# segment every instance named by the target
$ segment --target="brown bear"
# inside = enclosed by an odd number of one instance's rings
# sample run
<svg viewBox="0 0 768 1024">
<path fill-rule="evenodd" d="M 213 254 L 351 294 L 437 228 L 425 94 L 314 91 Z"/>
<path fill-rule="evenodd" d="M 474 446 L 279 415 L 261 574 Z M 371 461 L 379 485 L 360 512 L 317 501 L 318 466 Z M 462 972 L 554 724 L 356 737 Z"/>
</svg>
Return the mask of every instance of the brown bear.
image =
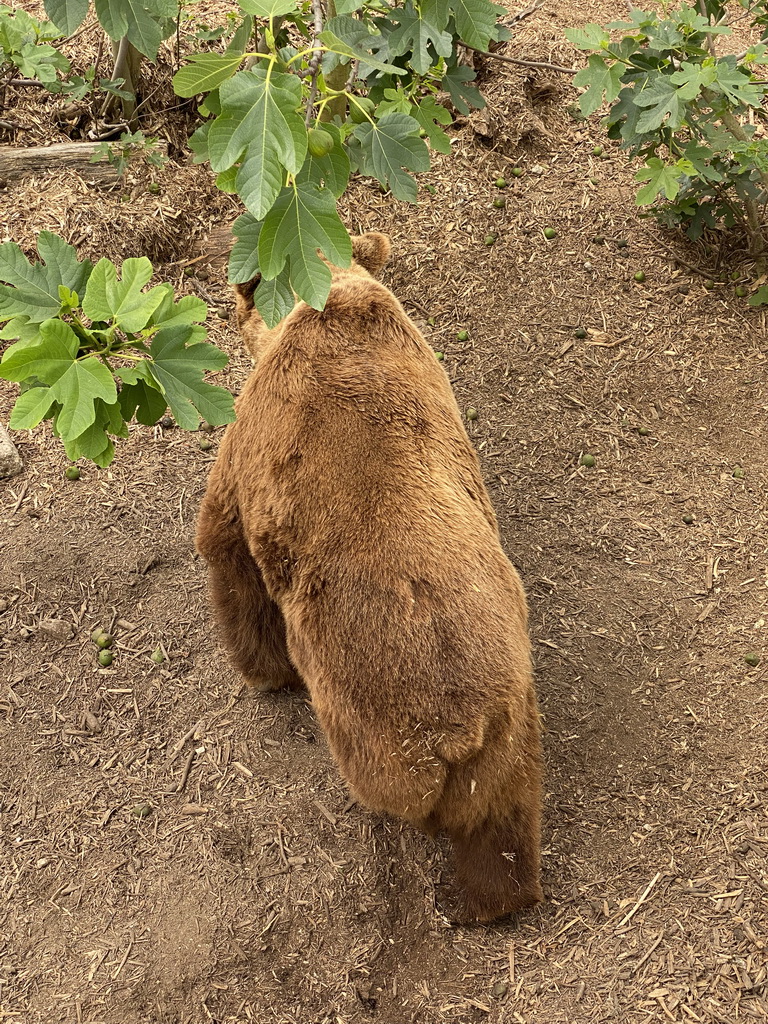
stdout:
<svg viewBox="0 0 768 1024">
<path fill-rule="evenodd" d="M 276 329 L 267 329 L 252 302 L 257 280 L 237 289 L 238 319 L 256 365 L 237 402 L 237 420 L 228 427 L 201 506 L 196 544 L 209 566 L 213 600 L 231 660 L 249 683 L 261 690 L 306 686 L 339 770 L 362 805 L 403 818 L 430 833 L 445 832 L 453 842 L 456 875 L 454 919 L 487 922 L 540 901 L 541 728 L 532 678 L 525 597 L 519 577 L 502 550 L 495 516 L 446 374 L 394 295 L 374 277 L 389 258 L 389 239 L 373 232 L 353 239 L 354 261 L 349 269 L 332 268 L 332 287 L 322 312 L 299 301 Z"/>
</svg>

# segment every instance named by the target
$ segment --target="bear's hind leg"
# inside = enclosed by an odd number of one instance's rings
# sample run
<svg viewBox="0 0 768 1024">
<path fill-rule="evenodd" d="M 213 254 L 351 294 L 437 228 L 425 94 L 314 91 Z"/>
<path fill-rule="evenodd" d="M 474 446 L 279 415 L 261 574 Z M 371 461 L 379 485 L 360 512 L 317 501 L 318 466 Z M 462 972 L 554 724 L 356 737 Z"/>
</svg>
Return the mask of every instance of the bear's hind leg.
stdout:
<svg viewBox="0 0 768 1024">
<path fill-rule="evenodd" d="M 280 609 L 269 596 L 261 571 L 252 557 L 238 517 L 228 516 L 211 501 L 203 501 L 198 527 L 197 548 L 208 563 L 211 597 L 225 645 L 232 663 L 248 684 L 261 691 L 277 690 L 286 687 L 300 690 L 304 684 L 291 662 L 287 651 L 285 623 Z"/>
<path fill-rule="evenodd" d="M 540 803 L 538 793 L 519 794 L 504 819 L 488 820 L 467 833 L 452 835 L 458 902 L 456 920 L 463 922 L 483 922 L 492 921 L 540 902 L 542 898 L 540 879 Z"/>
<path fill-rule="evenodd" d="M 531 688 L 527 696 L 526 722 L 512 730 L 509 720 L 503 719 L 485 729 L 482 751 L 462 763 L 452 764 L 445 792 L 435 815 L 436 825 L 452 839 L 456 879 L 455 919 L 462 922 L 494 920 L 533 905 L 542 899 L 540 880 L 541 764 L 540 727 L 534 694 Z"/>
</svg>

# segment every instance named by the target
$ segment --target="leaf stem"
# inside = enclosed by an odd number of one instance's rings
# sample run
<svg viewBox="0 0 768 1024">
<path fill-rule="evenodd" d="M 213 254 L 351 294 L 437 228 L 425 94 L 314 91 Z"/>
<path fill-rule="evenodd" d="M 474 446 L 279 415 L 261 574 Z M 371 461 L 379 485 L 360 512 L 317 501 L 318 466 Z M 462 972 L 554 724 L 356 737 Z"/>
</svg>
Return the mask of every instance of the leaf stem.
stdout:
<svg viewBox="0 0 768 1024">
<path fill-rule="evenodd" d="M 354 104 L 364 115 L 371 124 L 375 126 L 375 121 L 368 113 L 366 109 L 359 103 L 357 98 L 353 93 L 349 92 L 345 89 L 340 90 L 328 89 L 328 96 L 326 102 L 343 96 Z"/>
<path fill-rule="evenodd" d="M 272 63 L 276 62 L 278 58 L 274 53 L 262 53 L 257 51 L 253 51 L 242 54 L 241 60 L 252 60 L 254 61 L 262 59 L 268 60 Z"/>
</svg>

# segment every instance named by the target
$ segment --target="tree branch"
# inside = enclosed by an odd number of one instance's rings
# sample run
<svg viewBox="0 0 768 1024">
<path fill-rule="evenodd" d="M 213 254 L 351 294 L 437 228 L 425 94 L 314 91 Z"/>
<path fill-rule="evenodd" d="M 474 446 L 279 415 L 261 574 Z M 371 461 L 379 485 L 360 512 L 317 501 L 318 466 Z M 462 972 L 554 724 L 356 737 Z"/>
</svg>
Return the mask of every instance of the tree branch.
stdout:
<svg viewBox="0 0 768 1024">
<path fill-rule="evenodd" d="M 345 91 L 351 91 L 358 74 L 359 66 L 359 59 L 354 59 L 351 63 L 350 68 L 350 72 L 345 85 Z"/>
<path fill-rule="evenodd" d="M 548 62 L 538 61 L 530 61 L 509 57 L 505 55 L 493 52 L 487 51 L 462 43 L 465 48 L 486 57 L 508 63 L 517 66 L 535 69 L 544 69 L 566 74 L 575 75 L 578 69 L 565 67 Z"/>
<path fill-rule="evenodd" d="M 316 48 L 308 65 L 308 73 L 310 77 L 310 89 L 307 99 L 305 121 L 306 128 L 310 127 L 313 117 L 313 110 L 318 91 L 317 80 L 319 73 L 322 51 Z M 323 30 L 323 16 L 321 0 L 312 0 L 312 6 L 314 17 L 314 22 L 312 44 L 313 48 L 317 43 L 320 35 Z"/>
</svg>

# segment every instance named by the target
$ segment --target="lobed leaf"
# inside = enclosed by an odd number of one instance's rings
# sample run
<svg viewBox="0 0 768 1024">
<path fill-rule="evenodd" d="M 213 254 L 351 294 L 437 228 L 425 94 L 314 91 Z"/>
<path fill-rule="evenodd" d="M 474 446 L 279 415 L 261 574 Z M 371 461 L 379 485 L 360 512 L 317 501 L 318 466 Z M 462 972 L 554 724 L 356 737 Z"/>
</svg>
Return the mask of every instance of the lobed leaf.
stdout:
<svg viewBox="0 0 768 1024">
<path fill-rule="evenodd" d="M 50 319 L 40 325 L 39 332 L 40 341 L 36 344 L 17 343 L 6 350 L 0 363 L 0 376 L 7 380 L 19 382 L 33 378 L 49 385 L 55 384 L 74 362 L 79 349 L 79 340 L 67 323 L 58 320 Z"/>
<path fill-rule="evenodd" d="M 429 151 L 418 134 L 419 122 L 407 115 L 394 113 L 387 115 L 375 124 L 368 122 L 356 126 L 353 135 L 360 145 L 360 163 L 363 173 L 371 175 L 391 190 L 397 198 L 412 202 L 417 200 L 417 187 L 415 181 L 403 168 L 416 172 L 429 170 L 430 164 Z"/>
<path fill-rule="evenodd" d="M 208 148 L 212 169 L 218 172 L 226 170 L 241 160 L 236 179 L 237 189 L 247 208 L 258 218 L 262 218 L 273 204 L 284 182 L 285 170 L 294 175 L 300 170 L 307 152 L 307 134 L 303 118 L 297 111 L 301 101 L 301 83 L 295 75 L 259 68 L 241 72 L 222 84 L 219 92 L 223 111 L 211 125 L 208 135 Z"/>
<path fill-rule="evenodd" d="M 213 425 L 221 425 L 234 420 L 234 406 L 233 397 L 226 389 L 209 384 L 202 379 L 205 370 L 222 368 L 228 361 L 227 355 L 211 344 L 205 343 L 186 344 L 192 335 L 189 327 L 182 326 L 160 330 L 153 340 L 150 349 L 152 361 L 149 367 L 152 375 L 159 384 L 170 408 L 179 425 L 186 429 L 196 429 L 201 416 Z"/>
<path fill-rule="evenodd" d="M 117 392 L 113 376 L 107 367 L 95 357 L 88 357 L 78 360 L 74 360 L 66 370 L 51 387 L 51 394 L 62 406 L 57 419 L 57 430 L 64 440 L 76 438 L 94 423 L 96 416 L 95 401 L 100 398 L 109 405 L 117 401 Z"/>
<path fill-rule="evenodd" d="M 579 104 L 581 112 L 584 116 L 588 116 L 595 112 L 605 100 L 611 104 L 618 96 L 622 87 L 622 76 L 625 69 L 620 63 L 609 64 L 605 58 L 593 54 L 589 56 L 587 65 L 578 72 L 574 78 L 574 86 L 586 86 L 586 91 L 579 97 Z"/>
<path fill-rule="evenodd" d="M 450 4 L 458 34 L 461 40 L 468 45 L 486 51 L 494 33 L 497 20 L 503 15 L 507 13 L 504 8 L 487 0 L 450 0 Z"/>
<path fill-rule="evenodd" d="M 145 294 L 142 290 L 151 278 L 153 270 L 151 262 L 146 257 L 126 259 L 122 265 L 122 281 L 117 281 L 117 268 L 106 258 L 102 258 L 93 270 L 87 285 L 82 309 L 91 320 L 107 321 L 112 319 L 127 333 L 135 333 L 146 327 L 155 311 L 168 293 L 168 285 L 159 285 Z"/>
<path fill-rule="evenodd" d="M 339 218 L 332 193 L 313 182 L 304 182 L 283 190 L 264 220 L 258 238 L 258 259 L 263 277 L 268 280 L 277 277 L 287 264 L 292 288 L 307 304 L 322 310 L 329 292 L 331 283 L 331 273 L 327 265 L 318 255 L 319 249 L 333 265 L 343 267 L 350 266 L 352 251 L 350 238 Z M 274 322 L 267 321 L 269 326 L 274 326 Z"/>
<path fill-rule="evenodd" d="M 469 114 L 471 107 L 482 109 L 486 105 L 483 97 L 477 88 L 469 84 L 476 79 L 476 72 L 464 65 L 457 64 L 447 68 L 442 80 L 441 84 L 448 92 L 454 106 L 459 113 L 465 115 Z"/>
<path fill-rule="evenodd" d="M 242 56 L 238 53 L 227 55 L 203 53 L 191 55 L 188 59 L 189 63 L 180 69 L 173 78 L 172 83 L 176 94 L 182 97 L 191 97 L 201 93 L 209 92 L 234 75 L 242 61 Z"/>
<path fill-rule="evenodd" d="M 12 429 L 30 429 L 36 426 L 48 416 L 55 402 L 50 387 L 42 386 L 40 387 L 32 387 L 20 394 L 11 412 L 9 424 Z"/>
<path fill-rule="evenodd" d="M 295 296 L 291 286 L 288 268 L 284 267 L 282 271 L 274 278 L 270 280 L 262 279 L 256 289 L 254 295 L 254 304 L 267 325 L 271 326 L 278 323 L 293 310 L 295 303 Z"/>
<path fill-rule="evenodd" d="M 202 323 L 206 320 L 208 309 L 206 303 L 195 295 L 188 295 L 181 297 L 179 301 L 175 303 L 173 290 L 170 284 L 157 286 L 164 290 L 159 304 L 153 313 L 149 321 L 149 326 L 170 327 Z"/>
<path fill-rule="evenodd" d="M 589 23 L 582 28 L 573 28 L 565 29 L 564 33 L 566 37 L 577 49 L 586 50 L 601 50 L 610 42 L 610 37 L 607 31 L 596 23 Z M 629 28 L 636 27 L 631 24 L 622 22 L 608 27 L 621 28 Z"/>
<path fill-rule="evenodd" d="M 120 367 L 115 372 L 123 382 L 118 397 L 121 412 L 125 421 L 129 421 L 135 416 L 138 422 L 147 426 L 153 426 L 167 410 L 167 402 L 158 382 L 152 375 L 149 361 L 141 360 L 131 367 Z"/>
<path fill-rule="evenodd" d="M 375 48 L 377 36 L 368 33 L 367 37 L 372 41 L 370 48 L 364 43 L 341 38 L 335 33 L 326 28 L 319 36 L 319 40 L 333 53 L 355 59 L 376 70 L 391 74 L 402 75 L 406 74 L 406 70 L 395 65 L 378 60 L 369 50 Z M 337 24 L 339 19 L 334 19 Z"/>
<path fill-rule="evenodd" d="M 38 251 L 46 262 L 31 264 L 16 243 L 7 242 L 0 245 L 0 281 L 8 282 L 0 287 L 0 321 L 23 316 L 29 322 L 38 324 L 57 314 L 61 306 L 58 289 L 62 284 L 71 290 L 81 292 L 92 270 L 92 264 L 88 261 L 78 262 L 75 249 L 50 232 L 41 232 L 38 238 Z"/>
<path fill-rule="evenodd" d="M 450 124 L 452 120 L 450 113 L 429 94 L 417 104 L 411 105 L 411 115 L 419 124 L 425 132 L 432 148 L 441 153 L 448 154 L 451 150 L 451 144 L 449 136 L 438 126 Z"/>
<path fill-rule="evenodd" d="M 390 27 L 386 34 L 389 53 L 394 56 L 410 53 L 409 63 L 420 76 L 426 74 L 435 61 L 432 52 L 432 48 L 438 56 L 447 57 L 452 54 L 453 42 L 451 34 L 445 30 L 445 23 L 440 19 L 434 22 L 430 20 L 428 14 L 416 7 L 408 0 L 404 8 L 393 10 L 390 21 Z M 434 2 L 428 9 L 433 12 L 441 10 Z M 443 8 L 447 11 L 447 4 L 442 4 Z"/>
<path fill-rule="evenodd" d="M 713 68 L 715 74 L 712 86 L 729 100 L 731 104 L 760 107 L 765 91 L 757 82 L 752 83 L 750 73 L 740 71 L 730 64 L 735 58 L 724 58 L 716 63 Z"/>
<path fill-rule="evenodd" d="M 636 199 L 637 206 L 650 204 L 663 191 L 667 199 L 671 200 L 677 196 L 680 187 L 681 169 L 675 165 L 671 166 L 666 164 L 657 157 L 648 158 L 646 167 L 640 169 L 635 176 L 636 181 L 648 183 L 638 191 Z"/>
<path fill-rule="evenodd" d="M 61 32 L 66 35 L 71 35 L 80 27 L 88 12 L 89 0 L 44 0 L 44 7 L 47 15 Z"/>
<path fill-rule="evenodd" d="M 641 133 L 657 131 L 663 125 L 673 131 L 679 128 L 684 122 L 686 114 L 685 102 L 681 95 L 681 90 L 675 87 L 670 75 L 661 74 L 651 78 L 647 87 L 642 91 L 635 94 L 634 101 L 636 106 L 646 108 L 637 123 L 637 131 Z"/>
<path fill-rule="evenodd" d="M 228 269 L 228 279 L 230 283 L 248 283 L 259 273 L 258 250 L 258 241 L 263 221 L 258 221 L 251 214 L 247 213 L 237 218 L 232 227 L 233 233 L 236 237 L 236 241 L 231 251 Z"/>
</svg>

